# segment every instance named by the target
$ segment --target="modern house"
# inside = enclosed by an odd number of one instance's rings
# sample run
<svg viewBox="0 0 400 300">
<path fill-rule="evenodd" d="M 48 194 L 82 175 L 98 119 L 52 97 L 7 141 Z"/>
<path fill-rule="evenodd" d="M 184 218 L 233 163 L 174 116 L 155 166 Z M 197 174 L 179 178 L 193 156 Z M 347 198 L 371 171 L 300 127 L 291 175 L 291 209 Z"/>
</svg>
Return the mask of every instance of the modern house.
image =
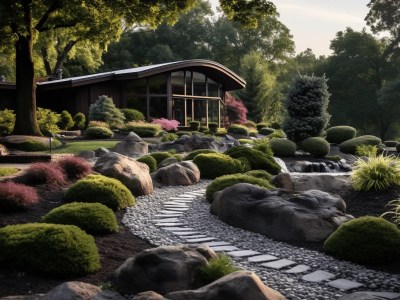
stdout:
<svg viewBox="0 0 400 300">
<path fill-rule="evenodd" d="M 200 121 L 202 125 L 206 125 L 210 122 L 216 122 L 221 124 L 223 108 L 225 101 L 225 92 L 245 88 L 245 81 L 232 71 L 222 65 L 212 61 L 195 59 L 191 60 L 173 62 L 115 71 L 83 76 L 37 83 L 37 106 L 51 109 L 57 112 L 67 110 L 72 114 L 83 111 L 87 116 L 90 104 L 95 102 L 101 94 L 112 97 L 117 107 L 122 107 L 134 108 L 143 112 L 148 121 L 157 118 L 175 119 L 180 122 L 181 126 L 188 126 L 189 121 Z M 15 94 L 15 85 L 8 83 L 0 82 L 0 108 L 14 108 L 13 98 Z"/>
</svg>

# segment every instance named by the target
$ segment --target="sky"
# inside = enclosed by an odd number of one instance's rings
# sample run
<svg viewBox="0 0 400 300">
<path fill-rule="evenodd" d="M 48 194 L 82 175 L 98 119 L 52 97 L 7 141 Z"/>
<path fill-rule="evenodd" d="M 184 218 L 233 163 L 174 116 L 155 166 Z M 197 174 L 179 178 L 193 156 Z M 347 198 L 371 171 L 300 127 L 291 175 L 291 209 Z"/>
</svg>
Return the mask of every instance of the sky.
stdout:
<svg viewBox="0 0 400 300">
<path fill-rule="evenodd" d="M 367 26 L 364 19 L 368 12 L 367 4 L 370 0 L 271 0 L 275 5 L 280 15 L 280 21 L 289 28 L 295 42 L 296 48 L 296 54 L 310 47 L 316 55 L 329 55 L 333 52 L 329 49 L 330 42 L 335 36 L 338 31 L 344 31 L 346 27 L 350 27 L 358 31 Z M 219 0 L 211 0 L 214 6 Z"/>
</svg>

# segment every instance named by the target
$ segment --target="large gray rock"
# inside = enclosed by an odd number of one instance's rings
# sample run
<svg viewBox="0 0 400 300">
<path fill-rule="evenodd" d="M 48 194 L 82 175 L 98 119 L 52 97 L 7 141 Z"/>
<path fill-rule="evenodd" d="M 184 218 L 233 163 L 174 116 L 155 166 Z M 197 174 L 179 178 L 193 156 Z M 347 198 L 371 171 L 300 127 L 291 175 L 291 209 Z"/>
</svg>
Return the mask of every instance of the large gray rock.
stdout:
<svg viewBox="0 0 400 300">
<path fill-rule="evenodd" d="M 200 171 L 197 166 L 191 161 L 184 161 L 180 162 L 174 163 L 164 167 L 160 168 L 153 174 L 153 178 L 165 185 L 170 185 L 174 186 L 179 185 L 185 185 L 183 186 L 192 185 L 198 183 L 200 179 Z"/>
<path fill-rule="evenodd" d="M 153 192 L 153 183 L 149 172 L 149 168 L 146 164 L 139 162 L 134 159 L 130 158 L 114 152 L 111 152 L 98 159 L 93 167 L 94 171 L 98 172 L 106 176 L 115 178 L 121 181 L 132 193 L 135 196 L 147 195 Z"/>
<path fill-rule="evenodd" d="M 287 190 L 266 190 L 250 184 L 243 183 L 239 183 L 216 193 L 211 208 L 211 212 L 216 215 L 227 224 L 263 234 L 274 239 L 282 241 L 323 241 L 343 223 L 351 219 L 353 217 L 345 214 L 345 202 L 339 196 L 315 190 L 311 190 L 302 192 L 295 192 Z"/>
<path fill-rule="evenodd" d="M 189 299 L 194 300 L 212 300 L 216 299 L 221 300 L 283 300 L 286 298 L 278 292 L 264 285 L 258 276 L 251 272 L 247 271 L 237 271 L 219 279 L 210 284 L 196 290 L 189 290 L 170 293 L 165 295 L 168 299 L 175 300 L 185 300 Z"/>
<path fill-rule="evenodd" d="M 130 132 L 122 142 L 116 144 L 113 150 L 113 151 L 129 157 L 138 157 L 144 155 L 148 153 L 148 144 L 141 139 L 138 135 L 133 132 Z"/>
<path fill-rule="evenodd" d="M 194 285 L 196 268 L 206 264 L 211 257 L 216 257 L 216 255 L 208 246 L 189 246 L 179 245 L 177 246 L 163 246 L 156 248 L 145 250 L 128 259 L 116 270 L 115 277 L 115 283 L 118 289 L 124 294 L 135 294 L 147 291 L 154 291 L 163 295 L 167 293 L 182 290 L 193 289 Z"/>
<path fill-rule="evenodd" d="M 153 291 L 146 291 L 148 292 L 143 292 L 138 294 L 134 296 L 132 300 L 170 300 Z"/>
<path fill-rule="evenodd" d="M 282 173 L 273 178 L 273 183 L 276 187 L 286 189 L 297 191 L 318 190 L 326 192 L 338 192 L 350 188 L 349 178 L 349 174 L 337 173 L 322 174 L 304 173 Z"/>
</svg>

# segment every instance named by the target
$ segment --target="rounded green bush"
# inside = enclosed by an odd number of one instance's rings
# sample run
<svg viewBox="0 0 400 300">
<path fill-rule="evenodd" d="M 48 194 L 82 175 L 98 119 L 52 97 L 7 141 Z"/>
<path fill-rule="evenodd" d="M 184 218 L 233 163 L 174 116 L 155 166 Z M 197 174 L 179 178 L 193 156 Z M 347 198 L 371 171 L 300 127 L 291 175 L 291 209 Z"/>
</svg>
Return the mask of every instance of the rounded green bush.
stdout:
<svg viewBox="0 0 400 300">
<path fill-rule="evenodd" d="M 9 225 L 0 229 L 0 264 L 7 265 L 26 271 L 57 277 L 68 277 L 84 275 L 96 271 L 100 268 L 100 257 L 93 237 L 87 234 L 77 226 L 69 225 L 32 223 L 28 224 Z"/>
<path fill-rule="evenodd" d="M 246 169 L 242 162 L 227 155 L 219 153 L 208 153 L 204 154 L 198 154 L 192 161 L 196 164 L 200 171 L 201 178 L 205 178 L 212 179 L 223 175 L 243 172 Z"/>
<path fill-rule="evenodd" d="M 238 159 L 238 158 L 242 157 L 246 158 L 249 162 L 252 170 L 260 169 L 261 170 L 265 170 L 275 175 L 279 173 L 281 168 L 276 162 L 273 157 L 267 154 L 255 149 L 244 146 L 234 146 L 227 150 L 225 154 L 230 156 L 230 157 Z"/>
<path fill-rule="evenodd" d="M 259 134 L 266 135 L 268 135 L 274 133 L 275 130 L 272 128 L 268 127 L 264 127 L 258 130 Z"/>
<path fill-rule="evenodd" d="M 114 134 L 113 133 L 110 129 L 103 127 L 88 127 L 85 131 L 85 133 L 84 134 L 86 138 L 91 139 L 100 139 L 109 138 L 113 137 Z"/>
<path fill-rule="evenodd" d="M 90 234 L 104 234 L 113 233 L 118 231 L 118 224 L 114 213 L 111 209 L 100 203 L 84 203 L 74 202 L 63 205 L 52 210 L 42 218 L 42 222 L 46 223 L 70 225 L 75 225 Z"/>
<path fill-rule="evenodd" d="M 150 173 L 151 173 L 157 170 L 157 162 L 155 158 L 149 155 L 145 155 L 141 157 L 136 160 L 138 161 L 146 164 L 149 168 Z"/>
<path fill-rule="evenodd" d="M 167 152 L 155 152 L 150 154 L 148 154 L 156 160 L 157 164 L 157 166 L 164 160 L 167 158 L 169 158 L 173 156 L 171 153 Z"/>
<path fill-rule="evenodd" d="M 377 146 L 381 144 L 381 139 L 375 136 L 369 135 L 363 135 L 365 136 L 361 136 L 342 142 L 339 146 L 339 150 L 344 153 L 351 154 L 355 155 L 357 146 L 362 145 L 375 145 Z"/>
<path fill-rule="evenodd" d="M 296 148 L 296 144 L 293 142 L 287 139 L 283 138 L 274 138 L 269 141 L 269 143 L 273 152 L 276 156 L 283 157 L 287 157 L 294 156 L 295 154 Z"/>
<path fill-rule="evenodd" d="M 65 199 L 69 202 L 98 202 L 114 210 L 122 209 L 133 205 L 135 201 L 134 197 L 126 186 L 122 184 L 119 180 L 100 175 L 89 175 L 73 184 L 65 193 Z"/>
<path fill-rule="evenodd" d="M 184 135 L 190 136 L 193 134 L 189 131 L 179 131 L 174 133 L 177 134 L 179 138 L 183 136 Z"/>
<path fill-rule="evenodd" d="M 326 140 L 330 143 L 336 144 L 340 144 L 345 141 L 352 139 L 356 136 L 357 131 L 354 127 L 348 126 L 333 126 L 335 127 L 331 127 L 326 130 Z"/>
<path fill-rule="evenodd" d="M 200 129 L 200 122 L 198 121 L 191 121 L 190 123 L 189 121 L 190 130 L 193 131 L 199 131 Z"/>
<path fill-rule="evenodd" d="M 177 134 L 173 133 L 167 133 L 163 135 L 161 139 L 161 142 L 165 142 L 174 141 L 178 139 L 180 137 Z"/>
<path fill-rule="evenodd" d="M 269 140 L 270 139 L 275 138 L 285 138 L 285 134 L 283 130 L 281 129 L 274 129 L 276 130 L 272 133 L 268 135 Z"/>
<path fill-rule="evenodd" d="M 270 182 L 272 182 L 271 181 L 273 177 L 271 174 L 264 170 L 251 170 L 246 172 L 243 174 L 247 175 L 262 179 L 266 180 Z"/>
<path fill-rule="evenodd" d="M 226 175 L 216 178 L 207 186 L 206 191 L 206 198 L 209 203 L 213 203 L 213 196 L 215 192 L 220 191 L 235 184 L 240 183 L 247 183 L 259 186 L 268 189 L 275 188 L 268 180 L 257 178 L 253 176 L 245 174 L 229 174 L 231 175 Z"/>
<path fill-rule="evenodd" d="M 184 158 L 184 160 L 192 160 L 199 154 L 214 153 L 218 153 L 217 151 L 209 149 L 198 149 L 193 151 L 192 151 L 187 155 Z"/>
<path fill-rule="evenodd" d="M 85 114 L 81 113 L 83 112 L 79 112 L 73 117 L 74 125 L 74 129 L 79 130 L 83 130 L 85 128 L 86 118 Z"/>
<path fill-rule="evenodd" d="M 400 143 L 398 141 L 390 140 L 388 141 L 384 141 L 385 146 L 388 147 L 398 147 L 396 146 Z"/>
<path fill-rule="evenodd" d="M 159 124 L 138 123 L 133 121 L 126 124 L 125 125 L 121 130 L 128 132 L 133 132 L 137 134 L 138 136 L 143 137 L 154 137 L 159 135 L 162 129 L 161 125 Z"/>
<path fill-rule="evenodd" d="M 309 153 L 314 157 L 315 157 L 319 158 L 324 157 L 329 153 L 330 149 L 330 144 L 324 139 L 320 137 L 309 137 L 300 142 L 300 148 L 304 151 Z"/>
<path fill-rule="evenodd" d="M 400 231 L 395 225 L 384 219 L 377 217 L 366 216 L 351 220 L 341 225 L 324 243 L 324 248 L 327 253 L 337 258 L 363 264 L 371 264 L 390 263 L 400 257 Z"/>
<path fill-rule="evenodd" d="M 208 127 L 211 133 L 216 133 L 218 129 L 218 123 L 214 122 L 209 122 Z"/>
<path fill-rule="evenodd" d="M 126 108 L 122 108 L 121 110 L 124 115 L 125 119 L 125 122 L 136 121 L 144 121 L 145 119 L 144 114 L 141 112 L 135 109 Z"/>
<path fill-rule="evenodd" d="M 257 123 L 256 125 L 256 129 L 259 131 L 261 128 L 268 127 L 268 124 L 266 123 Z"/>
<path fill-rule="evenodd" d="M 228 129 L 228 134 L 235 134 L 247 136 L 249 135 L 249 131 L 247 127 L 243 125 L 236 124 L 232 124 Z"/>
</svg>

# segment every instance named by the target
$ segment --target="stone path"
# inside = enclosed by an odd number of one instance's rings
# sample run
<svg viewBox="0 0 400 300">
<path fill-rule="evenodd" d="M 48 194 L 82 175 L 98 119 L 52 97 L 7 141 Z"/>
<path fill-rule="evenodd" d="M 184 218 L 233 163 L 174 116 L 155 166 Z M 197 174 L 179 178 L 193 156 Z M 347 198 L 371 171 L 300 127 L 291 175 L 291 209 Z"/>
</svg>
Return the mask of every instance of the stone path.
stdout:
<svg viewBox="0 0 400 300">
<path fill-rule="evenodd" d="M 304 274 L 300 279 L 308 282 L 317 283 L 331 286 L 342 292 L 350 293 L 354 290 L 361 291 L 365 288 L 364 284 L 346 279 L 342 278 L 337 278 L 337 275 L 321 270 L 312 270 L 311 266 L 296 263 L 296 261 L 282 257 L 278 257 L 266 253 L 262 253 L 248 249 L 242 249 L 228 242 L 220 240 L 210 235 L 206 232 L 197 230 L 186 223 L 183 217 L 185 211 L 189 210 L 191 202 L 199 197 L 204 197 L 205 189 L 195 191 L 185 193 L 177 196 L 171 197 L 163 203 L 163 209 L 159 211 L 154 217 L 153 221 L 155 225 L 160 227 L 164 230 L 169 231 L 178 237 L 184 239 L 186 243 L 202 243 L 207 245 L 216 252 L 224 252 L 228 255 L 236 259 L 258 264 L 264 268 L 277 270 L 281 272 L 292 274 Z M 400 293 L 393 293 L 362 291 L 369 295 L 374 295 L 383 299 L 400 299 Z"/>
</svg>

